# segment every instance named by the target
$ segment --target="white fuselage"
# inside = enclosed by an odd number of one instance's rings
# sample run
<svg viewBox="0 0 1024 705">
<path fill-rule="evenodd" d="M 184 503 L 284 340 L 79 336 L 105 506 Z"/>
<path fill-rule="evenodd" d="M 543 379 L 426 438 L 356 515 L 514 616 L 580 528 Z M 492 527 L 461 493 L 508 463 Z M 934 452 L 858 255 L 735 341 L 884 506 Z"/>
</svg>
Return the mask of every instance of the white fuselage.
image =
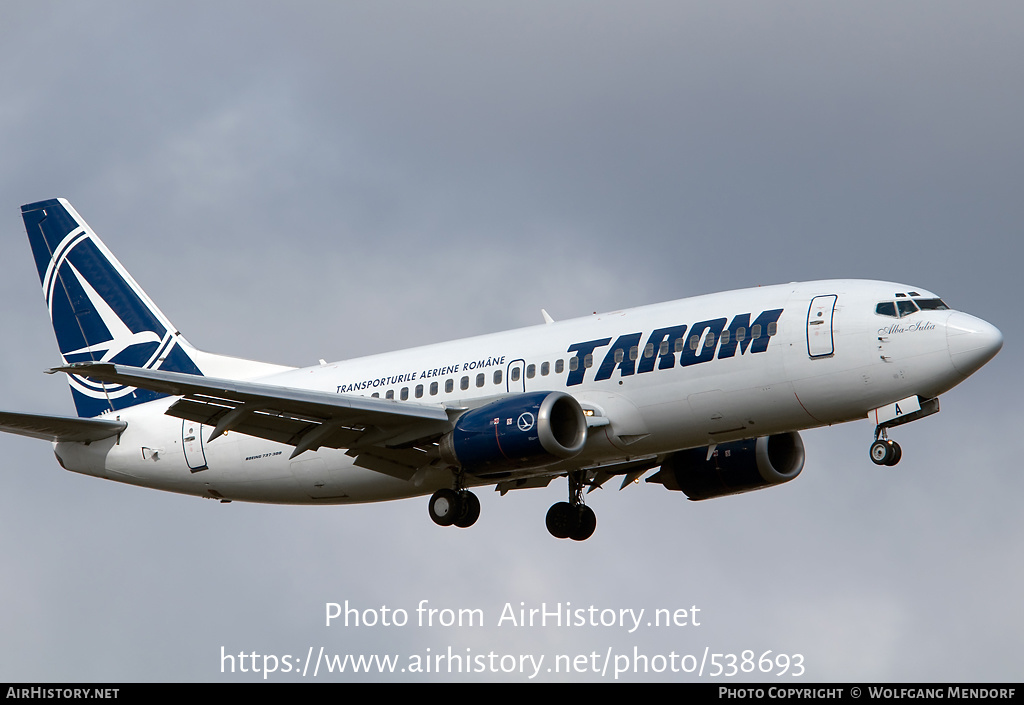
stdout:
<svg viewBox="0 0 1024 705">
<path fill-rule="evenodd" d="M 957 385 L 995 354 L 1001 341 L 998 330 L 981 320 L 953 310 L 921 310 L 901 318 L 876 313 L 876 305 L 909 291 L 926 298 L 934 295 L 899 284 L 853 280 L 836 280 L 772 286 L 708 295 L 274 374 L 257 381 L 267 384 L 462 408 L 516 392 L 561 391 L 572 394 L 592 417 L 587 443 L 580 455 L 539 472 L 610 464 L 645 457 L 661 457 L 673 451 L 865 418 L 870 411 L 907 397 L 933 398 Z M 356 466 L 344 450 L 320 449 L 288 459 L 294 448 L 232 431 L 207 443 L 211 428 L 163 414 L 174 400 L 166 398 L 114 413 L 129 425 L 119 437 L 88 444 L 58 443 L 55 451 L 66 469 L 123 482 L 199 496 L 273 503 L 356 503 L 423 495 L 451 484 L 451 471 L 442 467 L 425 468 L 410 481 Z"/>
</svg>

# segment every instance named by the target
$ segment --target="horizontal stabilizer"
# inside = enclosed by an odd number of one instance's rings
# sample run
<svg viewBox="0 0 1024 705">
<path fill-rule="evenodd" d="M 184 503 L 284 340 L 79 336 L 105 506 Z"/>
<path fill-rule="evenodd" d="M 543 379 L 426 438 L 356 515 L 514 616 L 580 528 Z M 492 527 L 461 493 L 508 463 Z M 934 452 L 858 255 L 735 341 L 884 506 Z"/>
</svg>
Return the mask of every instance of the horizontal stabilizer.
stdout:
<svg viewBox="0 0 1024 705">
<path fill-rule="evenodd" d="M 55 442 L 89 442 L 101 440 L 121 433 L 127 426 L 126 422 L 116 420 L 94 419 L 10 412 L 0 412 L 0 431 Z"/>
</svg>

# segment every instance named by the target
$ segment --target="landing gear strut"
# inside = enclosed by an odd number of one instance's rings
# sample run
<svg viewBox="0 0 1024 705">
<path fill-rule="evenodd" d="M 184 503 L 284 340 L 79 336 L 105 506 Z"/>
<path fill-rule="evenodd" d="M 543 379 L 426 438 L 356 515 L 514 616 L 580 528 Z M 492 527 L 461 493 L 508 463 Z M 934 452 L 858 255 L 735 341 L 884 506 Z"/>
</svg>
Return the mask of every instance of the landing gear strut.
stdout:
<svg viewBox="0 0 1024 705">
<path fill-rule="evenodd" d="M 871 444 L 870 451 L 870 456 L 872 460 L 876 465 L 893 466 L 899 462 L 902 456 L 902 450 L 898 443 L 888 438 L 884 427 L 879 427 L 876 431 L 876 440 Z"/>
<path fill-rule="evenodd" d="M 560 502 L 551 506 L 546 517 L 546 526 L 550 534 L 557 538 L 570 538 L 576 541 L 583 541 L 590 537 L 596 529 L 596 516 L 592 509 L 583 504 L 583 475 L 581 471 L 568 473 L 569 487 L 569 502 Z"/>
<path fill-rule="evenodd" d="M 431 519 L 440 526 L 456 526 L 460 528 L 468 528 L 476 522 L 480 514 L 480 503 L 476 495 L 465 489 L 458 490 L 445 488 L 434 493 L 429 500 L 428 509 Z"/>
</svg>

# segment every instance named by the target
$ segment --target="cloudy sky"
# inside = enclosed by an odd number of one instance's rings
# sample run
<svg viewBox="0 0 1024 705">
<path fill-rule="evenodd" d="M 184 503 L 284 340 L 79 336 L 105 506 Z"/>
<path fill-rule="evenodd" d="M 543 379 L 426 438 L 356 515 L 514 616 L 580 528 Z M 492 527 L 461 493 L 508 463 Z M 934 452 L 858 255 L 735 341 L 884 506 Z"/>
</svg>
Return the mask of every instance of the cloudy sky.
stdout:
<svg viewBox="0 0 1024 705">
<path fill-rule="evenodd" d="M 59 361 L 19 213 L 21 203 L 67 196 L 191 342 L 208 350 L 298 366 L 538 323 L 542 306 L 558 319 L 755 284 L 838 277 L 894 280 L 927 289 L 1002 328 L 1006 343 L 998 358 L 942 400 L 942 414 L 897 430 L 905 454 L 898 468 L 877 469 L 868 459 L 869 421 L 806 432 L 808 463 L 798 481 L 762 492 L 694 504 L 653 484 L 591 494 L 599 529 L 585 544 L 553 540 L 544 529 L 544 513 L 565 494 L 563 483 L 504 496 L 481 491 L 481 521 L 465 532 L 432 525 L 424 498 L 367 506 L 300 508 L 218 503 L 110 483 L 61 471 L 45 442 L 0 437 L 0 681 L 214 681 L 263 677 L 221 672 L 221 652 L 306 656 L 308 650 L 412 657 L 438 653 L 554 656 L 733 653 L 802 654 L 805 676 L 776 681 L 1018 681 L 1024 644 L 1020 429 L 1019 233 L 1024 217 L 1024 9 L 1018 3 L 606 2 L 61 2 L 0 0 L 0 230 L 8 244 L 1 262 L 0 409 L 72 414 L 66 382 L 40 373 Z M 700 609 L 700 625 L 655 629 L 498 627 L 503 607 L 566 604 L 603 609 Z M 408 610 L 406 627 L 325 627 L 325 602 L 346 602 L 363 609 Z M 437 608 L 479 608 L 488 622 L 475 628 L 414 627 L 419 601 Z M 394 680 L 528 680 L 516 673 L 396 674 Z M 544 673 L 544 680 L 611 680 L 611 675 Z M 637 680 L 693 680 L 696 676 L 671 672 L 630 675 Z M 278 673 L 268 680 L 298 683 L 302 676 Z"/>
</svg>

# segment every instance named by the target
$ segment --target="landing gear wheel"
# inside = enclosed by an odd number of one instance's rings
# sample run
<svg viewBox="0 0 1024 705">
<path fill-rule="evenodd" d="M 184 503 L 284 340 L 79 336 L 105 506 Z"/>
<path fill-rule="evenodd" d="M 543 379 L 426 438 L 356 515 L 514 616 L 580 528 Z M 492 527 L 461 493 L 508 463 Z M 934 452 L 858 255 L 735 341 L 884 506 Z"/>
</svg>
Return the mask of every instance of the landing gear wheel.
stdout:
<svg viewBox="0 0 1024 705">
<path fill-rule="evenodd" d="M 583 541 L 592 536 L 596 528 L 596 515 L 592 509 L 585 505 L 574 505 L 567 502 L 560 502 L 551 506 L 546 517 L 546 527 L 553 537 L 561 539 L 570 538 L 576 541 Z"/>
<path fill-rule="evenodd" d="M 454 490 L 445 488 L 437 491 L 430 497 L 428 509 L 431 518 L 438 526 L 451 526 L 456 522 L 460 515 L 461 504 L 459 496 Z"/>
<path fill-rule="evenodd" d="M 458 516 L 453 523 L 460 528 L 467 528 L 473 525 L 479 517 L 481 508 L 479 500 L 475 494 L 464 490 L 458 494 L 459 506 L 457 512 Z"/>
<path fill-rule="evenodd" d="M 891 441 L 894 453 L 893 457 L 889 465 L 894 466 L 901 461 L 902 453 L 901 447 L 895 441 Z"/>
<path fill-rule="evenodd" d="M 882 440 L 877 440 L 870 446 L 870 456 L 872 461 L 877 465 L 885 465 L 890 455 L 890 451 L 888 443 Z"/>
<path fill-rule="evenodd" d="M 569 537 L 578 524 L 578 515 L 574 506 L 567 502 L 560 502 L 551 506 L 546 516 L 546 525 L 549 533 L 556 538 L 563 539 Z"/>
<path fill-rule="evenodd" d="M 577 515 L 577 524 L 574 530 L 569 534 L 569 538 L 576 541 L 582 541 L 587 539 L 592 536 L 596 528 L 596 515 L 592 509 L 585 505 L 580 505 L 576 507 Z"/>
<path fill-rule="evenodd" d="M 873 462 L 878 465 L 892 466 L 899 462 L 902 456 L 902 451 L 899 445 L 894 441 L 887 439 L 882 439 L 874 441 L 870 448 L 870 455 Z"/>
<path fill-rule="evenodd" d="M 586 506 L 583 502 L 583 488 L 587 478 L 584 471 L 574 471 L 567 474 L 569 489 L 569 502 L 559 502 L 551 506 L 546 516 L 546 526 L 550 534 L 558 539 L 570 538 L 576 541 L 582 541 L 592 536 L 596 528 L 596 516 L 593 510 Z"/>
</svg>

